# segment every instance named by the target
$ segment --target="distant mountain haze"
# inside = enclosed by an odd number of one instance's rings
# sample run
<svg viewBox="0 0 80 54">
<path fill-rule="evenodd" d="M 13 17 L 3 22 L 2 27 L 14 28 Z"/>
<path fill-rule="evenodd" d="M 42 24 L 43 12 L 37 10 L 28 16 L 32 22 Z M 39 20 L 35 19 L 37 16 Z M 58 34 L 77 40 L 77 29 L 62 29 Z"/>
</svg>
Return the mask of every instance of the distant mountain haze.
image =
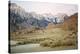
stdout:
<svg viewBox="0 0 80 54">
<path fill-rule="evenodd" d="M 35 27 L 36 28 L 44 28 L 45 29 L 48 25 L 48 24 L 52 23 L 53 25 L 58 24 L 62 23 L 61 24 L 65 21 L 65 20 L 69 18 L 70 17 L 66 14 L 62 13 L 58 14 L 55 16 L 51 14 L 46 14 L 40 15 L 42 14 L 38 14 L 35 12 L 26 12 L 25 9 L 24 9 L 16 4 L 17 3 L 10 3 L 9 9 L 10 7 L 10 14 L 9 12 L 10 16 L 10 32 L 17 31 L 15 30 L 27 29 L 31 29 Z"/>
</svg>

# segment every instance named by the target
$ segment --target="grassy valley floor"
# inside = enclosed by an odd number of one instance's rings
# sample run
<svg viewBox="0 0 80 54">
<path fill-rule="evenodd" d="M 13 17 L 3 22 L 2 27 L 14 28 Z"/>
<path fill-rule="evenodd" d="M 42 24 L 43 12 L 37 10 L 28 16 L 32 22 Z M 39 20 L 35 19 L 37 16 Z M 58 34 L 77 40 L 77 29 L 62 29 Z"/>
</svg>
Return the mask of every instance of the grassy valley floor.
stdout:
<svg viewBox="0 0 80 54">
<path fill-rule="evenodd" d="M 43 31 L 45 32 L 43 32 L 40 30 L 39 30 L 36 32 L 28 34 L 16 36 L 12 36 L 11 39 L 11 40 L 16 41 L 18 41 L 13 45 L 15 46 L 11 46 L 11 53 L 19 53 L 32 52 L 48 51 L 62 50 L 66 50 L 70 49 L 68 50 L 73 49 L 77 49 L 77 35 L 76 34 L 72 34 L 72 31 L 65 31 L 60 28 L 57 28 L 53 29 L 47 29 Z"/>
</svg>

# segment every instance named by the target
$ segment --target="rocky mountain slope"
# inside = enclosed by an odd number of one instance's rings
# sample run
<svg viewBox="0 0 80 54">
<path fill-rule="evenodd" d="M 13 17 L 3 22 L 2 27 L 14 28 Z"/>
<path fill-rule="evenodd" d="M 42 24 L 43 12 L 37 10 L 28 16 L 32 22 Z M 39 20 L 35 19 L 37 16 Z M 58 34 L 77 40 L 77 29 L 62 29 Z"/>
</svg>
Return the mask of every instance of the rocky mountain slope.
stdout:
<svg viewBox="0 0 80 54">
<path fill-rule="evenodd" d="M 49 14 L 45 14 L 43 15 L 37 14 L 34 12 L 27 12 L 22 8 L 16 4 L 14 3 L 10 3 L 9 7 L 10 13 L 9 11 L 10 19 L 10 32 L 14 32 L 20 30 L 26 29 L 29 30 L 37 28 L 40 29 L 46 29 L 44 28 L 48 27 L 48 24 L 55 25 L 56 23 L 56 27 L 58 27 L 63 24 L 63 27 L 66 28 L 66 27 L 70 26 L 71 28 L 70 24 L 71 25 L 74 27 L 75 27 L 77 23 L 72 21 L 76 21 L 77 15 L 78 14 L 73 15 L 69 17 L 68 15 L 63 13 L 59 14 L 56 15 L 56 16 Z M 67 26 L 65 27 L 65 23 Z M 76 18 L 75 19 L 75 17 L 76 17 Z M 70 18 L 70 19 L 69 20 L 69 18 Z M 69 22 L 68 23 L 68 21 L 69 21 Z M 73 22 L 73 23 L 72 24 L 72 22 Z M 49 26 L 49 27 L 50 27 L 51 26 Z"/>
</svg>

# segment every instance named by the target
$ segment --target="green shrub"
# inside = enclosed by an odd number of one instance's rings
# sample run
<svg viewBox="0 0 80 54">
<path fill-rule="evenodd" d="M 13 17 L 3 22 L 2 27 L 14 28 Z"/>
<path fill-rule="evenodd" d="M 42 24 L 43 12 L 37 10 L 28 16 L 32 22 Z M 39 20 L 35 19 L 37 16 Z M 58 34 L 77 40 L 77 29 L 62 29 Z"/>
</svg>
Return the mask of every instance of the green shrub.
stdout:
<svg viewBox="0 0 80 54">
<path fill-rule="evenodd" d="M 41 42 L 40 41 L 40 45 L 45 47 L 49 47 L 50 45 L 50 43 L 51 45 L 53 41 L 51 40 L 45 40 Z"/>
<path fill-rule="evenodd" d="M 52 48 L 58 46 L 62 45 L 61 44 L 61 41 L 59 40 L 55 40 L 51 43 L 53 44 L 50 44 L 51 49 Z"/>
<path fill-rule="evenodd" d="M 23 42 L 19 42 L 16 44 L 21 45 L 26 44 Z"/>
<path fill-rule="evenodd" d="M 61 45 L 66 46 L 76 45 L 77 43 L 76 39 L 66 39 L 61 41 Z"/>
</svg>

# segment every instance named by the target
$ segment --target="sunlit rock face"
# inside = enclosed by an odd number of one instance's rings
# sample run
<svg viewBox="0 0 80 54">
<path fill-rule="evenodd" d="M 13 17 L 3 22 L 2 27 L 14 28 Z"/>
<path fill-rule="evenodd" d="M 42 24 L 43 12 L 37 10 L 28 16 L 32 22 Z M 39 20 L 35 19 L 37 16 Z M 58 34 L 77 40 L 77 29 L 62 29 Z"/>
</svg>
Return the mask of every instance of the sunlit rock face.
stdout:
<svg viewBox="0 0 80 54">
<path fill-rule="evenodd" d="M 63 23 L 65 21 L 63 20 L 67 20 L 69 17 L 67 14 L 63 13 L 59 13 L 56 15 L 57 19 L 58 24 L 59 23 Z"/>
</svg>

